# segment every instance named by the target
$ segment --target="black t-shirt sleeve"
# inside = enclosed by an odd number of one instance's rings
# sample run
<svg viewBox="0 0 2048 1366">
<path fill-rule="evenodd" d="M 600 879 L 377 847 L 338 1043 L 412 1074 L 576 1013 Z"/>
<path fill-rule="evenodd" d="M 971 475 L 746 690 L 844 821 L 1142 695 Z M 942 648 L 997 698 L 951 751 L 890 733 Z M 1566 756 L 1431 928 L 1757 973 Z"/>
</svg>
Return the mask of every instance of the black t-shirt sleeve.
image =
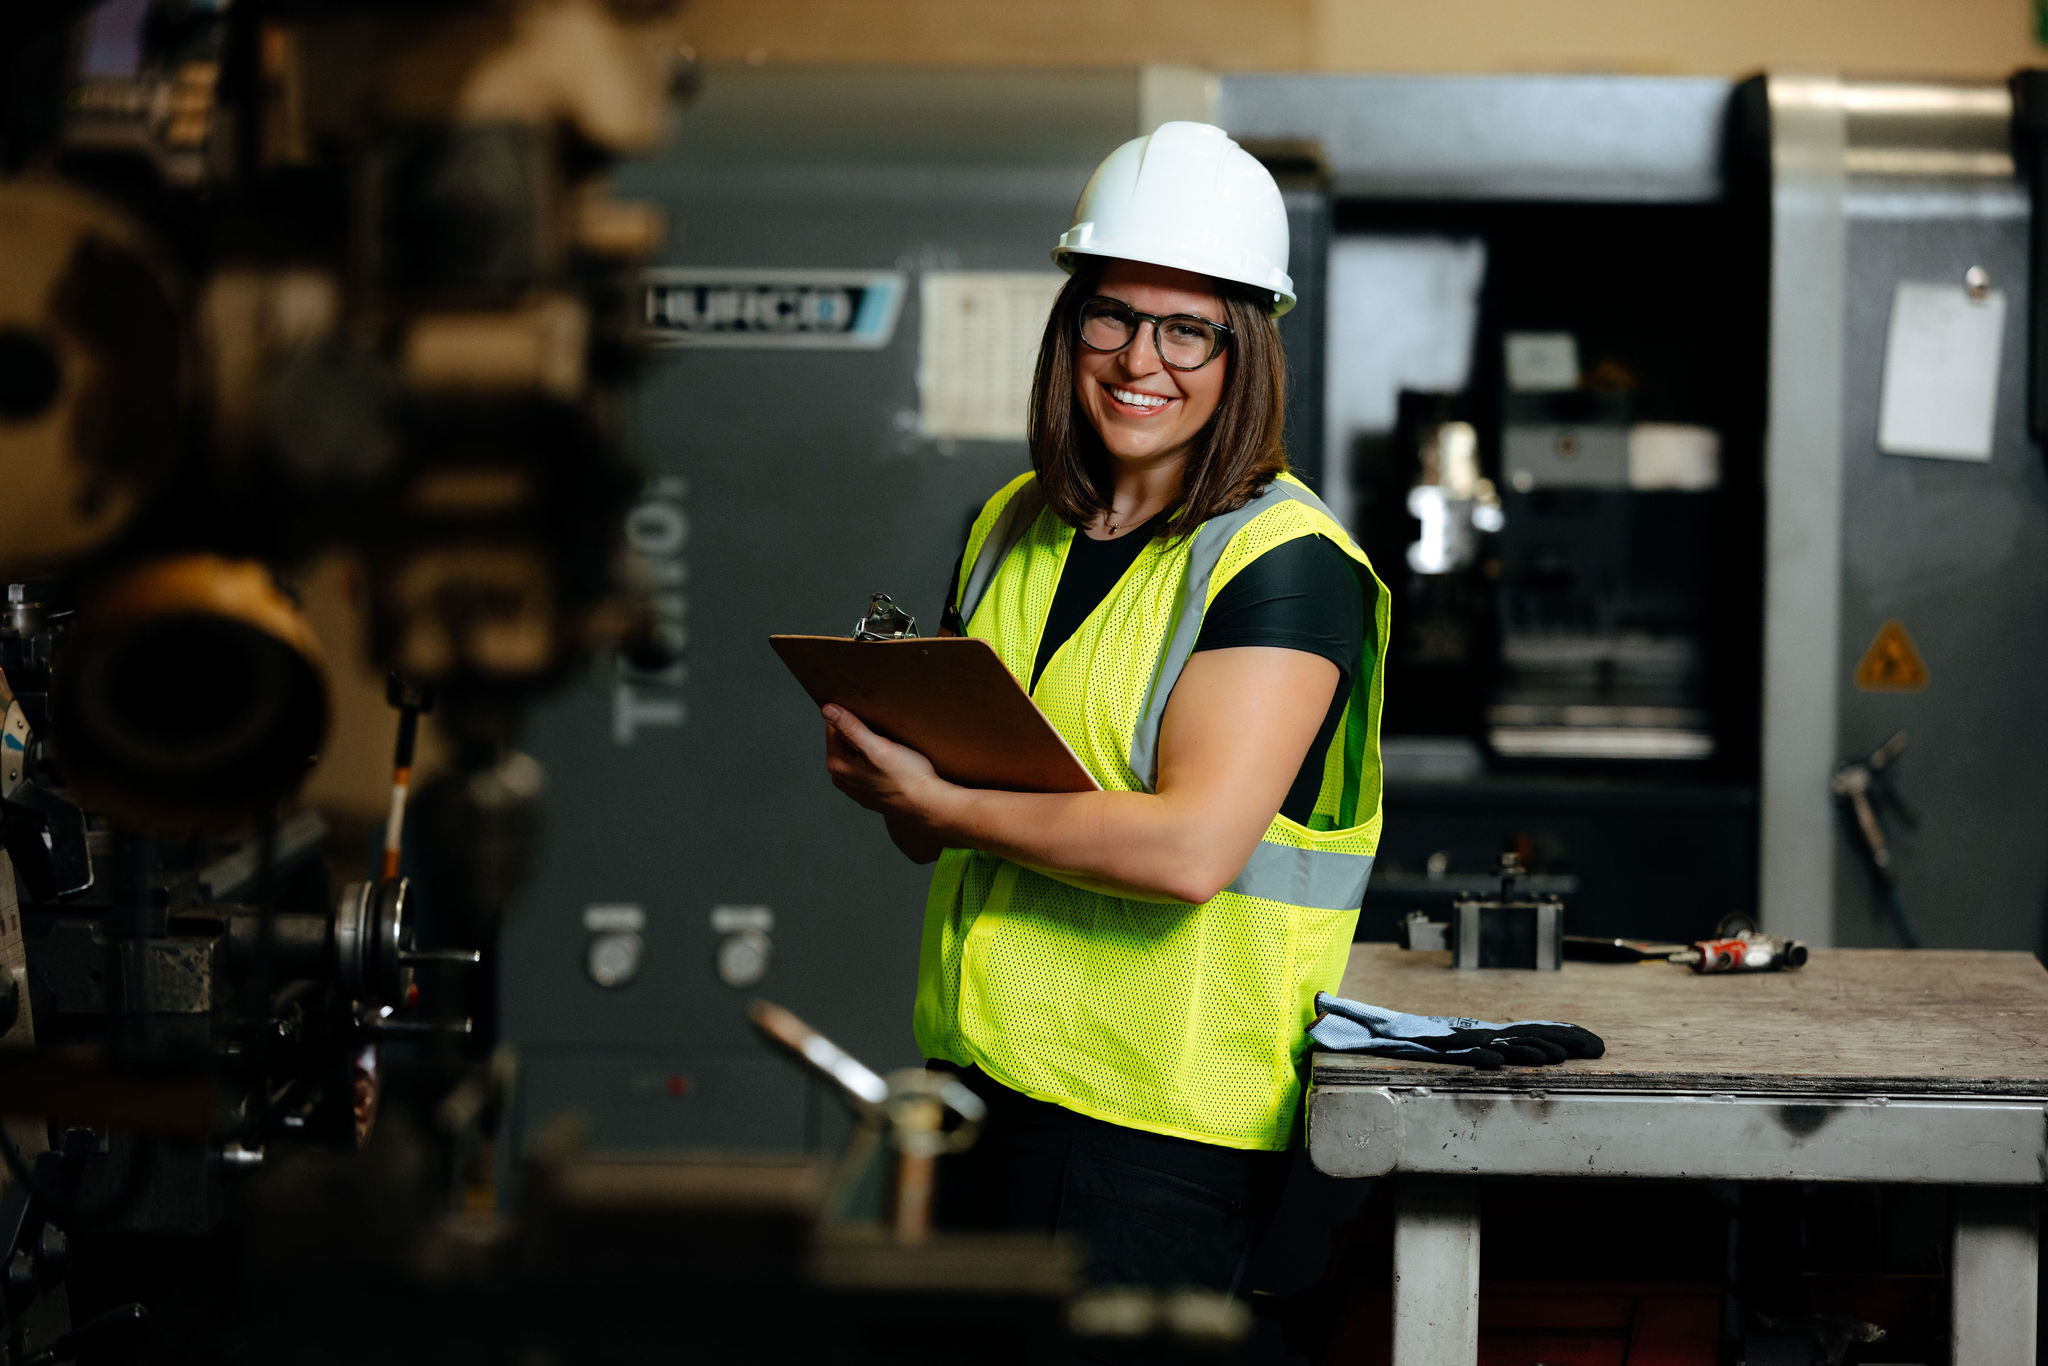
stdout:
<svg viewBox="0 0 2048 1366">
<path fill-rule="evenodd" d="M 1310 535 L 1291 540 L 1259 556 L 1231 579 L 1208 607 L 1195 650 L 1261 646 L 1296 649 L 1332 660 L 1340 672 L 1326 715 L 1280 810 L 1289 818 L 1306 825 L 1321 787 L 1324 758 L 1349 695 L 1352 677 L 1365 651 L 1366 590 L 1351 559 L 1326 538 Z M 957 556 L 945 589 L 942 625 L 964 634 L 955 601 L 962 560 Z M 1113 581 L 1113 575 L 1081 607 L 1091 608 Z M 1037 666 L 1042 669 L 1047 643 L 1056 643 L 1050 624 Z"/>
<path fill-rule="evenodd" d="M 1196 650 L 1252 646 L 1271 646 L 1295 649 L 1330 659 L 1348 677 L 1357 668 L 1364 642 L 1364 589 L 1351 559 L 1334 544 L 1319 535 L 1297 537 L 1262 554 L 1234 576 L 1217 595 L 1205 615 Z"/>
<path fill-rule="evenodd" d="M 1330 540 L 1311 534 L 1284 543 L 1257 557 L 1220 590 L 1206 613 L 1195 650 L 1261 646 L 1293 649 L 1330 659 L 1340 672 L 1323 720 L 1281 807 L 1281 814 L 1306 826 L 1320 791 L 1325 757 L 1348 698 L 1354 675 L 1365 650 L 1365 587 L 1351 559 Z"/>
</svg>

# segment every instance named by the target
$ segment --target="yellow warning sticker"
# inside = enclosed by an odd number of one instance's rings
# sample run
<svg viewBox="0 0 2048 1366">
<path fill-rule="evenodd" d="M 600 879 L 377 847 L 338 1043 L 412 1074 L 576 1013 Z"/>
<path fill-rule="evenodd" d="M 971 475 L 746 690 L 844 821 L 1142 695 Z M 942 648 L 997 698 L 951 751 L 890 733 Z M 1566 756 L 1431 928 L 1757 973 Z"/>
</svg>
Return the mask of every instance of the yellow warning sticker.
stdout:
<svg viewBox="0 0 2048 1366">
<path fill-rule="evenodd" d="M 1928 669 L 1912 639 L 1900 621 L 1893 619 L 1883 623 L 1855 669 L 1854 684 L 1860 690 L 1870 692 L 1897 691 L 1921 692 L 1928 686 L 1929 676 Z"/>
</svg>

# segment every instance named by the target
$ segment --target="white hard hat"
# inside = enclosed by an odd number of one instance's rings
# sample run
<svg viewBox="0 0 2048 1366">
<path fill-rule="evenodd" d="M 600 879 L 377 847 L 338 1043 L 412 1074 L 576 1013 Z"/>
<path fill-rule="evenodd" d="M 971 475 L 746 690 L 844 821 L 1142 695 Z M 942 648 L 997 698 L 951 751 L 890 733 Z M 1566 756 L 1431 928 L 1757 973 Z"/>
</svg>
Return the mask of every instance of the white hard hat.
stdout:
<svg viewBox="0 0 2048 1366">
<path fill-rule="evenodd" d="M 1121 258 L 1196 272 L 1272 293 L 1272 315 L 1284 314 L 1297 301 L 1288 269 L 1289 234 L 1282 197 L 1270 172 L 1218 127 L 1195 122 L 1170 122 L 1117 148 L 1097 167 L 1077 202 L 1072 226 L 1061 236 L 1051 255 L 1060 268 L 1073 273 L 1078 255 Z"/>
</svg>

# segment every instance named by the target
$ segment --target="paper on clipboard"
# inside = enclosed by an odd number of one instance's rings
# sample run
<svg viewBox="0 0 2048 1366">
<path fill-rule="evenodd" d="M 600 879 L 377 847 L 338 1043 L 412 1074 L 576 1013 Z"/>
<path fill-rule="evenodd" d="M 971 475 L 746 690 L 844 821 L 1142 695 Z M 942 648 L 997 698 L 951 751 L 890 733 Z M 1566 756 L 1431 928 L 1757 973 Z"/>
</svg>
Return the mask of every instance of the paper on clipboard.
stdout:
<svg viewBox="0 0 2048 1366">
<path fill-rule="evenodd" d="M 985 641 L 970 636 L 863 641 L 840 637 L 776 635 L 769 642 L 817 705 L 841 705 L 874 730 L 925 755 L 944 779 L 966 786 L 1015 791 L 1066 792 L 1099 790 L 1099 786 L 1064 740 Z"/>
</svg>

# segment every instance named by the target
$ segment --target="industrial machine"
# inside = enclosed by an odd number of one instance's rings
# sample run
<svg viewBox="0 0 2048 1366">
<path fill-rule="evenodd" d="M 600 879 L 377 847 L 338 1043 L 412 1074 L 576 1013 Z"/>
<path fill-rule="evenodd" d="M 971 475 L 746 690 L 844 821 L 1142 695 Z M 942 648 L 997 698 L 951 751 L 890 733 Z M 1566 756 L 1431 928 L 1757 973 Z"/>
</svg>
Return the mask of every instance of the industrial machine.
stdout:
<svg viewBox="0 0 2048 1366">
<path fill-rule="evenodd" d="M 1360 535 L 1394 598 L 1384 737 L 1388 821 L 1359 933 L 1383 940 L 1411 913 L 1442 918 L 1454 896 L 1484 894 L 1499 855 L 1516 853 L 1540 890 L 1568 894 L 1575 933 L 1691 938 L 1754 900 L 1764 496 L 1761 486 L 1768 177 L 1723 82 L 1693 79 L 1272 77 L 1227 78 L 1218 105 L 1226 125 L 1258 137 L 1315 139 L 1331 169 L 1333 222 L 1327 294 L 1324 492 Z"/>
<path fill-rule="evenodd" d="M 491 1207 L 491 1140 L 515 1106 L 523 1057 L 499 1044 L 498 944 L 540 837 L 543 769 L 515 745 L 532 705 L 601 654 L 607 671 L 605 749 L 680 723 L 691 659 L 689 491 L 628 457 L 623 390 L 651 323 L 687 328 L 704 296 L 673 289 L 665 312 L 647 313 L 636 266 L 666 229 L 664 209 L 613 199 L 601 175 L 621 153 L 650 149 L 691 69 L 654 4 L 543 0 L 428 6 L 107 0 L 10 8 L 0 29 L 0 450 L 10 477 L 0 521 L 0 1159 L 0 1364 L 380 1360 L 635 1359 L 688 1342 L 761 1360 L 953 1360 L 962 1331 L 993 1335 L 988 1360 L 1043 1363 L 1079 1334 L 1234 1359 L 1247 1330 L 1239 1306 L 1077 1302 L 1074 1250 L 1031 1239 L 932 1237 L 933 1163 L 974 1134 L 946 1119 L 968 1102 L 916 1071 L 854 1091 L 852 1153 L 836 1177 L 819 1155 L 653 1163 L 594 1159 L 578 1118 L 530 1130 Z M 354 556 L 373 664 L 391 672 L 389 724 L 335 736 L 328 664 L 290 589 L 309 556 L 336 547 Z M 328 745 L 366 745 L 395 758 L 389 823 L 356 844 L 292 799 Z M 746 327 L 868 328 L 902 296 L 810 280 L 792 295 L 713 291 L 709 311 L 746 300 Z M 632 982 L 644 948 L 637 908 L 609 903 L 583 917 L 577 964 L 593 985 Z M 743 905 L 720 920 L 719 973 L 756 982 L 776 952 L 772 921 Z M 430 706 L 450 762 L 415 791 L 413 736 Z M 702 1031 L 744 1026 L 743 999 L 706 999 Z M 808 1059 L 829 1043 L 763 1004 Z M 747 1063 L 764 1076 L 800 1075 L 749 1038 Z M 676 884 L 715 886 L 720 869 L 681 866 Z M 610 880 L 584 864 L 575 881 L 587 902 Z"/>
<path fill-rule="evenodd" d="M 15 1366 L 94 1355 L 219 1359 L 249 1214 L 304 1156 L 366 1148 L 423 1173 L 402 1207 L 417 1220 L 456 1205 L 493 1100 L 489 955 L 534 814 L 533 764 L 511 748 L 524 707 L 601 647 L 657 661 L 667 645 L 616 555 L 627 501 L 639 482 L 612 414 L 635 344 L 617 280 L 661 230 L 650 213 L 608 198 L 597 176 L 618 153 L 652 145 L 672 83 L 673 51 L 603 4 L 430 7 L 107 0 L 10 6 L 0 21 L 0 447 L 9 487 L 0 503 L 0 756 L 0 1159 L 0 1359 Z M 391 745 L 391 733 L 331 738 L 327 664 L 290 584 L 314 552 L 334 546 L 357 555 L 375 663 L 399 673 L 405 698 L 433 688 L 455 771 L 418 794 L 419 857 L 358 876 L 320 818 L 289 804 L 325 744 Z"/>
<path fill-rule="evenodd" d="M 1325 494 L 1352 519 L 1397 597 L 1387 716 L 1388 826 L 1363 917 L 1368 935 L 1471 890 L 1505 846 L 1570 892 L 1575 931 L 1696 938 L 1729 912 L 1755 909 L 1766 929 L 1815 942 L 2037 948 L 2048 873 L 2034 833 L 2048 820 L 2048 781 L 2016 757 L 2044 740 L 2032 687 L 2043 663 L 2039 634 L 2016 629 L 2044 568 L 2037 344 L 2028 342 L 2037 78 L 2003 86 L 1857 81 L 1293 76 L 1225 77 L 1218 119 L 1242 136 L 1316 141 L 1329 165 L 1336 218 L 1330 253 Z M 1934 379 L 1916 350 L 1927 312 L 1964 319 L 1969 378 Z M 1966 415 L 1967 439 L 1912 428 L 1927 411 Z M 1852 792 L 1887 803 L 1873 844 Z M 1877 752 L 1894 761 L 1874 786 L 1857 776 Z"/>
<path fill-rule="evenodd" d="M 1761 879 L 1763 928 L 1820 943 L 2000 948 L 2041 950 L 2048 860 L 2037 834 L 2048 821 L 2048 782 L 2029 759 L 2048 739 L 2036 683 L 2048 646 L 2031 622 L 2048 562 L 2048 473 L 2042 458 L 2043 301 L 2037 73 L 2022 73 L 2011 85 L 1773 79 L 1753 83 L 1748 98 L 1768 103 L 1774 164 L 1769 445 Z M 1925 340 L 1952 313 L 1961 327 L 1935 347 L 1956 365 L 1929 397 Z M 1860 786 L 1884 833 L 1874 844 L 1856 808 Z"/>
</svg>

